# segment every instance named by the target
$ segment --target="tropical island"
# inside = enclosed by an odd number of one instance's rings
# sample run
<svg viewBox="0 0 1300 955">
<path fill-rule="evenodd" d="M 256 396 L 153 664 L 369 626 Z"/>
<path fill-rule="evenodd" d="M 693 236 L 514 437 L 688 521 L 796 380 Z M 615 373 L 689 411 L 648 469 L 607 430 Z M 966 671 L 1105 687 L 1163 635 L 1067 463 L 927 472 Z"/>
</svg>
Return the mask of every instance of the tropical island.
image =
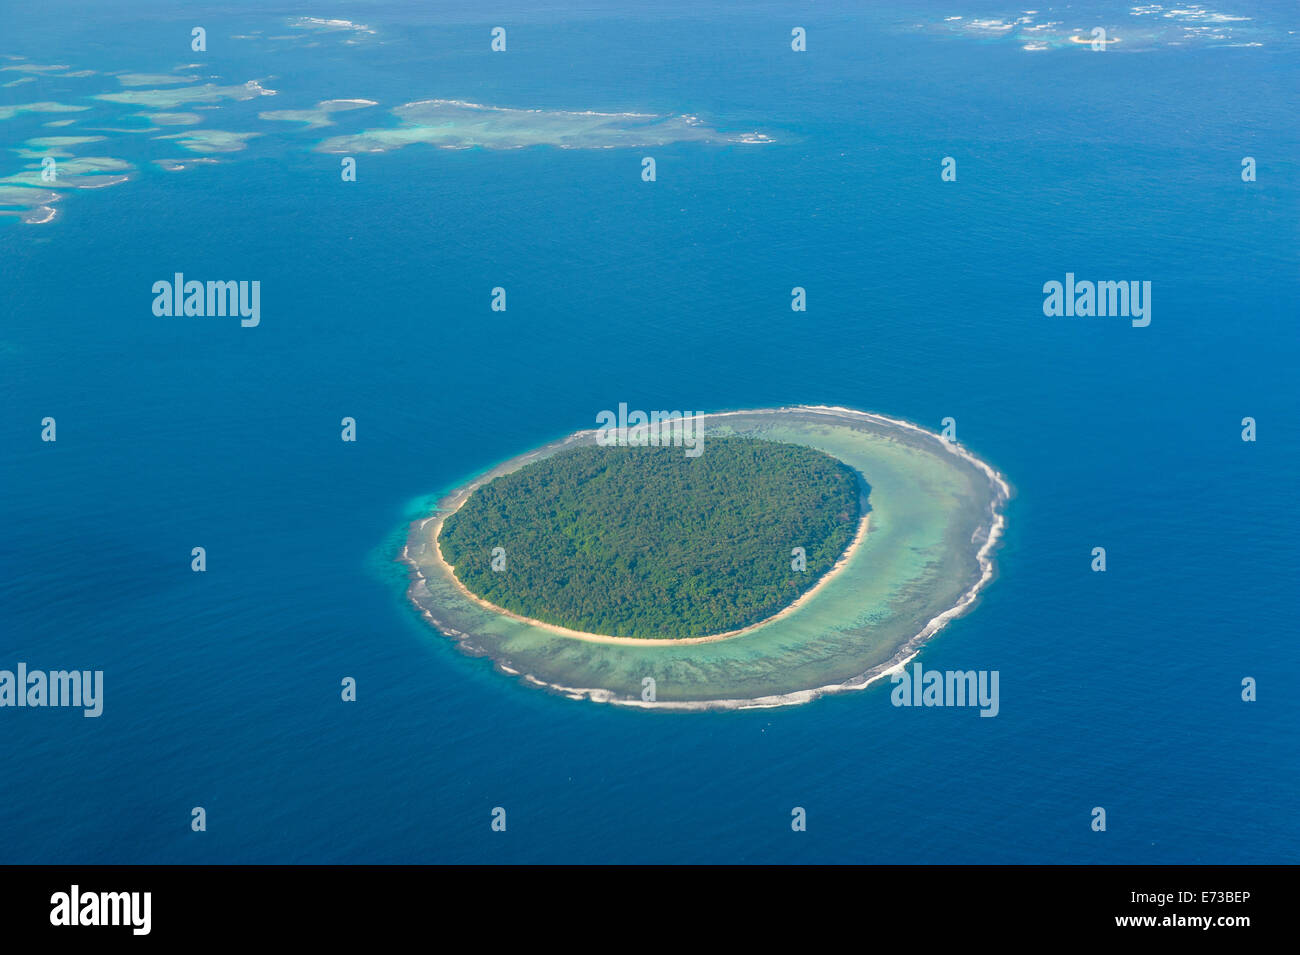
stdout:
<svg viewBox="0 0 1300 955">
<path fill-rule="evenodd" d="M 802 703 L 830 693 L 860 690 L 911 660 L 926 641 L 975 606 L 979 593 L 995 578 L 994 552 L 1003 532 L 1010 487 L 997 471 L 956 443 L 907 421 L 845 408 L 797 406 L 697 415 L 708 431 L 707 450 L 696 459 L 673 447 L 605 446 L 595 430 L 579 431 L 515 457 L 412 508 L 414 514 L 399 558 L 411 574 L 407 595 L 427 623 L 469 655 L 488 657 L 502 673 L 567 696 L 627 706 L 678 709 L 746 708 Z M 802 547 L 807 565 L 799 571 L 794 550 Z"/>
<path fill-rule="evenodd" d="M 707 453 L 692 458 L 673 447 L 579 446 L 500 476 L 476 489 L 444 523 L 437 544 L 459 581 L 477 597 L 522 617 L 586 633 L 646 639 L 676 639 L 731 634 L 771 617 L 806 593 L 834 565 L 857 534 L 869 489 L 853 469 L 825 453 L 804 446 L 746 437 L 712 439 Z"/>
</svg>

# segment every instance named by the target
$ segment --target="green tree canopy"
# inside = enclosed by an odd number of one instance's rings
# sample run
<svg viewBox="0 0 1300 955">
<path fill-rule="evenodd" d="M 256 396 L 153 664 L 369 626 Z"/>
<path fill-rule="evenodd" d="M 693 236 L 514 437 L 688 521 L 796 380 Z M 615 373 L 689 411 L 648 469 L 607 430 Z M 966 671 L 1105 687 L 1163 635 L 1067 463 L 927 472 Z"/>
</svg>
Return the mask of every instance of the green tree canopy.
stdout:
<svg viewBox="0 0 1300 955">
<path fill-rule="evenodd" d="M 681 447 L 578 447 L 528 465 L 478 488 L 442 528 L 438 543 L 459 580 L 474 594 L 516 614 L 586 632 L 645 638 L 678 638 L 726 632 L 763 620 L 793 602 L 835 563 L 855 534 L 867 488 L 855 471 L 827 454 L 807 447 L 749 438 L 710 436 L 700 457 L 688 458 Z M 792 550 L 800 546 L 806 553 L 806 571 L 792 568 Z M 494 548 L 504 549 L 504 569 L 493 570 Z"/>
</svg>

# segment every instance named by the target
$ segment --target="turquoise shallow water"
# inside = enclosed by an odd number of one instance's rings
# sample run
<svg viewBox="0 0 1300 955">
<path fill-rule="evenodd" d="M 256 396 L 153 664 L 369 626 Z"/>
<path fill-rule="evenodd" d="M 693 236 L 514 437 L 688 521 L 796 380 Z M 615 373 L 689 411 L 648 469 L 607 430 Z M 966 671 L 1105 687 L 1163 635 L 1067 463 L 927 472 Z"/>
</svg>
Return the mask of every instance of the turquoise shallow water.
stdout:
<svg viewBox="0 0 1300 955">
<path fill-rule="evenodd" d="M 0 709 L 0 861 L 573 861 L 1222 862 L 1296 859 L 1297 660 L 1290 624 L 1299 555 L 1287 495 L 1296 482 L 1296 59 L 1284 38 L 1254 49 L 1192 44 L 1094 61 L 1067 51 L 1036 59 L 1012 43 L 905 28 L 942 15 L 903 7 L 809 19 L 810 52 L 794 60 L 785 9 L 665 6 L 629 25 L 621 10 L 515 12 L 507 57 L 481 55 L 489 24 L 467 11 L 436 17 L 378 3 L 364 9 L 389 46 L 219 44 L 209 67 L 232 83 L 263 76 L 282 109 L 358 95 L 393 105 L 437 95 L 526 108 L 692 112 L 719 129 L 767 129 L 777 144 L 657 146 L 658 182 L 642 184 L 637 150 L 403 151 L 361 158 L 357 183 L 340 184 L 336 157 L 310 151 L 320 132 L 264 135 L 229 163 L 172 174 L 150 165 L 156 144 L 111 145 L 141 170 L 129 184 L 71 195 L 48 227 L 2 226 L 0 664 L 104 669 L 105 714 Z M 867 408 L 935 427 L 952 415 L 960 439 L 1016 485 L 998 577 L 978 606 L 921 654 L 926 667 L 1000 670 L 1001 712 L 891 707 L 887 687 L 763 713 L 656 714 L 576 703 L 522 687 L 427 631 L 404 602 L 405 575 L 392 559 L 420 506 L 484 468 L 584 426 L 622 400 L 634 407 L 716 409 L 819 403 Z M 86 4 L 79 19 L 12 10 L 0 51 L 75 68 L 155 72 L 188 62 L 190 17 L 142 7 L 131 21 Z M 155 318 L 149 286 L 175 273 L 262 280 L 262 325 Z M 1066 274 L 1153 281 L 1152 325 L 1044 318 L 1040 287 Z M 285 28 L 268 10 L 236 4 L 209 14 L 215 38 Z M 39 98 L 82 102 L 101 80 L 41 79 Z M 40 116 L 0 121 L 6 147 L 50 132 Z M 225 130 L 260 130 L 257 102 L 217 110 Z M 1286 27 L 1289 6 L 1255 4 L 1257 22 Z M 36 82 L 0 90 L 0 103 L 27 102 Z M 1239 181 L 1241 155 L 1259 158 L 1259 182 Z M 37 441 L 43 416 L 58 418 L 57 445 Z M 488 310 L 492 287 L 509 287 L 509 311 Z M 338 441 L 342 416 L 358 419 L 358 443 Z M 809 312 L 789 311 L 792 286 L 808 288 Z M 491 807 L 508 808 L 508 833 L 489 831 Z M 208 573 L 188 571 L 194 545 L 208 548 Z M 959 157 L 958 182 L 938 181 L 945 155 Z M 808 808 L 808 832 L 790 832 L 791 807 Z M 358 702 L 339 702 L 342 677 L 358 679 Z M 1258 679 L 1259 702 L 1240 702 L 1242 677 Z M 1107 574 L 1087 569 L 1096 545 L 1108 548 Z M 1260 422 L 1257 443 L 1239 440 L 1244 415 Z M 1095 805 L 1110 814 L 1105 835 L 1087 827 Z M 195 805 L 208 809 L 208 832 L 189 831 Z"/>
</svg>

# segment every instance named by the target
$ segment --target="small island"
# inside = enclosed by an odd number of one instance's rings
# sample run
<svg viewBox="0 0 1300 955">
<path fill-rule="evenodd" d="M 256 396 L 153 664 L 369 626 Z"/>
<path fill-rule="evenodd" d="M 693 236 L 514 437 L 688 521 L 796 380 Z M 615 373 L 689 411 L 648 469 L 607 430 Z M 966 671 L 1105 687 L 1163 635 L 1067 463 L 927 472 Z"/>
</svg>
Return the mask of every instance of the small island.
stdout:
<svg viewBox="0 0 1300 955">
<path fill-rule="evenodd" d="M 791 605 L 831 569 L 858 534 L 869 490 L 859 474 L 829 455 L 808 447 L 746 437 L 712 439 L 706 454 L 690 458 L 674 447 L 580 446 L 530 464 L 478 487 L 444 523 L 436 545 L 460 582 L 474 595 L 517 616 L 588 634 L 647 639 L 675 639 L 732 636 Z"/>
<path fill-rule="evenodd" d="M 427 623 L 469 655 L 486 656 L 507 676 L 569 697 L 634 707 L 691 710 L 783 706 L 865 687 L 908 661 L 949 622 L 970 611 L 995 574 L 993 554 L 1003 532 L 1010 487 L 998 472 L 958 444 L 907 421 L 847 408 L 798 406 L 698 415 L 709 435 L 698 458 L 676 447 L 606 445 L 595 430 L 579 431 L 507 461 L 418 504 L 399 558 L 411 573 L 407 596 Z"/>
</svg>

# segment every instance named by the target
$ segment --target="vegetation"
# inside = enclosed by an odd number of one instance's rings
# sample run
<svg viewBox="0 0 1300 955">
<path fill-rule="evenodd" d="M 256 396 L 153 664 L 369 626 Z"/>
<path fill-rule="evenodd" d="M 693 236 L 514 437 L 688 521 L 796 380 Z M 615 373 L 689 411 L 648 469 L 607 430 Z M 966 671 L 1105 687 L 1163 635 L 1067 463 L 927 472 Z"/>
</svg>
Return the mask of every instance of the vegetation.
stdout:
<svg viewBox="0 0 1300 955">
<path fill-rule="evenodd" d="M 700 457 L 688 458 L 681 447 L 579 447 L 531 464 L 480 487 L 444 524 L 438 543 L 459 580 L 475 594 L 514 613 L 585 632 L 644 638 L 674 638 L 707 635 L 737 629 L 767 618 L 795 600 L 834 564 L 855 535 L 860 515 L 858 474 L 839 461 L 811 448 L 748 438 L 710 436 Z M 792 569 L 793 548 L 806 550 L 806 571 Z"/>
</svg>

